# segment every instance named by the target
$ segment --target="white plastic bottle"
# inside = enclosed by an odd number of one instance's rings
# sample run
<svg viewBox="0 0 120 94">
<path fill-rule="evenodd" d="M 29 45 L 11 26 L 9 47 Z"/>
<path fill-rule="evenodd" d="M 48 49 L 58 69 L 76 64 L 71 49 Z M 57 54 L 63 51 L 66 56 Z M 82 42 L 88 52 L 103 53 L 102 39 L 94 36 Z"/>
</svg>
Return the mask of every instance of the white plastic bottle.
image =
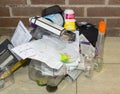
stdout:
<svg viewBox="0 0 120 94">
<path fill-rule="evenodd" d="M 64 21 L 65 19 L 64 27 L 66 30 L 75 31 L 76 30 L 75 19 L 74 11 L 71 9 L 66 9 L 64 12 Z"/>
</svg>

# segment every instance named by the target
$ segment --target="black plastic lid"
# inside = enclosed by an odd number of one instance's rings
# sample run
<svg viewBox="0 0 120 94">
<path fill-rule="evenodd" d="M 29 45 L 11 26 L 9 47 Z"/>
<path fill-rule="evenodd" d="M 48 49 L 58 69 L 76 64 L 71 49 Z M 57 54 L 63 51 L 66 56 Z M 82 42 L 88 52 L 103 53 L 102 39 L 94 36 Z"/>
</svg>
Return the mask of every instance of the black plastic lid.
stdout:
<svg viewBox="0 0 120 94">
<path fill-rule="evenodd" d="M 55 5 L 44 9 L 42 12 L 42 17 L 47 15 L 59 13 L 62 14 L 63 12 L 63 10 L 59 7 L 61 6 Z"/>
</svg>

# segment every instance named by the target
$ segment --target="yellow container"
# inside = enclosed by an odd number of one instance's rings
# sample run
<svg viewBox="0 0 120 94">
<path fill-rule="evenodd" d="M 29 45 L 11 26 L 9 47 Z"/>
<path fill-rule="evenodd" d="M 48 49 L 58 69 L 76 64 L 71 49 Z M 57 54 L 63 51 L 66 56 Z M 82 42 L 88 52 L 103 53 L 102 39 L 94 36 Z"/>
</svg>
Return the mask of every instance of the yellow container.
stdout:
<svg viewBox="0 0 120 94">
<path fill-rule="evenodd" d="M 66 30 L 75 31 L 76 29 L 75 21 L 66 21 L 64 25 L 64 27 Z"/>
<path fill-rule="evenodd" d="M 10 68 L 10 71 L 13 72 L 23 65 L 23 64 L 27 62 L 27 59 L 23 60 L 21 60 L 19 61 Z"/>
</svg>

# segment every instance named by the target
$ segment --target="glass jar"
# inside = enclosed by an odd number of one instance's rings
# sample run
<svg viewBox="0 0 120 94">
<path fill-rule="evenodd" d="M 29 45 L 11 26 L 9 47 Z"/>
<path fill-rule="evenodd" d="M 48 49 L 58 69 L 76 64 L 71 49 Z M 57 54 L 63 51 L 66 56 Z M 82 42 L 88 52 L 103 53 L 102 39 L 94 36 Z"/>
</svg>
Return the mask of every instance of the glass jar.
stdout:
<svg viewBox="0 0 120 94">
<path fill-rule="evenodd" d="M 65 76 L 63 72 L 64 72 L 64 71 L 60 73 L 57 74 L 56 70 L 49 67 L 45 64 L 42 62 L 34 60 L 31 60 L 29 67 L 29 77 L 31 80 L 36 81 L 39 86 L 47 86 L 46 89 L 51 92 L 56 91 L 58 85 L 62 80 Z"/>
</svg>

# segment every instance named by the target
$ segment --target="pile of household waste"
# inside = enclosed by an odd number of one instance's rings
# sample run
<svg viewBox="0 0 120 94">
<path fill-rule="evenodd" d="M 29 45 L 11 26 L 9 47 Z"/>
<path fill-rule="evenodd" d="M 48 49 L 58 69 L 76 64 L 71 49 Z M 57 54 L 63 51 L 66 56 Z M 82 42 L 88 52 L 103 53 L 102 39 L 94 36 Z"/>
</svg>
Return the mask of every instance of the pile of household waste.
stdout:
<svg viewBox="0 0 120 94">
<path fill-rule="evenodd" d="M 57 5 L 56 5 L 46 8 L 41 12 L 42 16 L 38 16 L 30 17 L 29 20 L 30 25 L 29 29 L 26 28 L 22 22 L 20 20 L 13 35 L 11 39 L 9 40 L 7 39 L 2 43 L 0 45 L 0 88 L 1 88 L 5 87 L 8 81 L 10 81 L 14 82 L 12 78 L 13 76 L 14 71 L 15 71 L 20 67 L 26 64 L 29 68 L 29 78 L 34 81 L 37 82 L 38 85 L 43 86 L 47 86 L 48 91 L 49 90 L 54 91 L 58 88 L 57 87 L 62 80 L 66 78 L 70 81 L 74 81 L 79 77 L 81 73 L 85 73 L 85 77 L 91 78 L 92 76 L 92 72 L 95 71 L 99 71 L 102 69 L 103 59 L 104 37 L 106 29 L 106 26 L 104 21 L 100 21 L 99 26 L 97 29 L 93 24 L 86 22 L 77 22 L 75 19 L 75 14 L 73 10 L 71 9 L 65 9 L 64 11 Z"/>
</svg>

